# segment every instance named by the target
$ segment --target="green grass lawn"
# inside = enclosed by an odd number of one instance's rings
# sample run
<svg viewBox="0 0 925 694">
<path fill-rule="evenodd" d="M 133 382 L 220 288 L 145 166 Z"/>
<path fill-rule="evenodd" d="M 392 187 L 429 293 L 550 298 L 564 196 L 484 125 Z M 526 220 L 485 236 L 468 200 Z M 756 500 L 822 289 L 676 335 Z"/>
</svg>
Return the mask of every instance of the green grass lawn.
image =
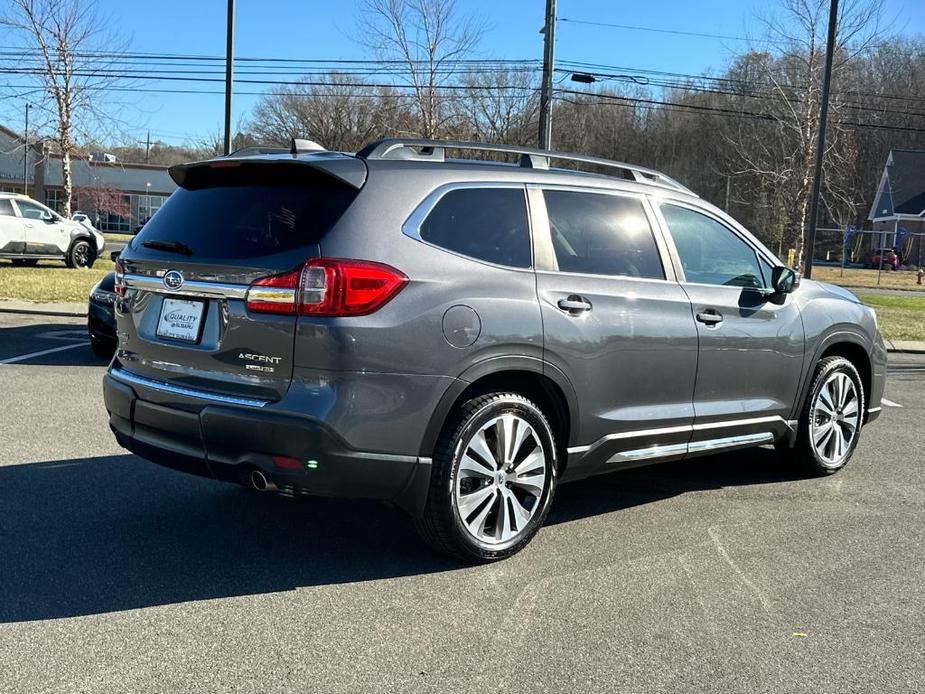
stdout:
<svg viewBox="0 0 925 694">
<path fill-rule="evenodd" d="M 86 302 L 91 289 L 105 274 L 113 269 L 113 264 L 105 252 L 94 264 L 92 269 L 68 269 L 63 262 L 41 261 L 36 267 L 15 267 L 7 261 L 0 262 L 0 298 L 17 299 L 50 302 L 55 301 L 78 302 Z"/>
<path fill-rule="evenodd" d="M 893 340 L 925 340 L 925 297 L 878 295 L 858 293 L 859 298 L 867 305 L 875 309 L 877 313 L 880 329 L 885 338 Z"/>
</svg>

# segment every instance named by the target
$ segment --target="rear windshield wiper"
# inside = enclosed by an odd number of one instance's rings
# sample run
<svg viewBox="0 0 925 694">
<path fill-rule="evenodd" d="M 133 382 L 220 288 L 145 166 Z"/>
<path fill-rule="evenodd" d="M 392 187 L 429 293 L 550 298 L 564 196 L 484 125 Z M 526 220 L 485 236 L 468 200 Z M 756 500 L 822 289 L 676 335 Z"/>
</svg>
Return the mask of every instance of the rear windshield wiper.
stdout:
<svg viewBox="0 0 925 694">
<path fill-rule="evenodd" d="M 180 241 L 170 240 L 150 240 L 142 243 L 143 247 L 169 252 L 176 253 L 188 256 L 192 256 L 193 252 L 189 247 Z"/>
</svg>

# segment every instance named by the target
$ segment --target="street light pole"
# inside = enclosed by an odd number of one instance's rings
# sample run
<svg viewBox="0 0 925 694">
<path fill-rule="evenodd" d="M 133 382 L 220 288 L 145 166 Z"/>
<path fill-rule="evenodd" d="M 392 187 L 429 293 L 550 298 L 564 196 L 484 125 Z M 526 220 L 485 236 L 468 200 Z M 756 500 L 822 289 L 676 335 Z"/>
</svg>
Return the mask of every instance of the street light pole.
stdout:
<svg viewBox="0 0 925 694">
<path fill-rule="evenodd" d="M 551 139 L 552 126 L 551 115 L 552 95 L 553 87 L 554 49 L 556 14 L 556 0 L 546 0 L 545 24 L 542 32 L 544 36 L 544 48 L 543 71 L 540 100 L 538 145 L 540 149 L 551 150 Z"/>
<path fill-rule="evenodd" d="M 804 276 L 810 280 L 812 273 L 814 248 L 817 224 L 818 203 L 820 192 L 824 152 L 833 56 L 835 46 L 838 11 L 838 0 L 831 0 L 830 5 L 829 21 L 820 110 L 818 135 L 815 162 L 814 180 L 810 208 L 809 228 L 803 245 L 804 259 Z"/>
<path fill-rule="evenodd" d="M 234 0 L 228 0 L 227 5 L 226 53 L 224 133 L 224 154 L 228 155 L 231 151 L 232 135 L 231 136 L 232 108 L 233 57 L 234 29 Z"/>
<path fill-rule="evenodd" d="M 25 108 L 25 122 L 24 137 L 23 160 L 23 182 L 24 194 L 28 195 L 28 165 L 29 143 L 29 111 L 31 107 L 31 104 L 27 102 Z"/>
</svg>

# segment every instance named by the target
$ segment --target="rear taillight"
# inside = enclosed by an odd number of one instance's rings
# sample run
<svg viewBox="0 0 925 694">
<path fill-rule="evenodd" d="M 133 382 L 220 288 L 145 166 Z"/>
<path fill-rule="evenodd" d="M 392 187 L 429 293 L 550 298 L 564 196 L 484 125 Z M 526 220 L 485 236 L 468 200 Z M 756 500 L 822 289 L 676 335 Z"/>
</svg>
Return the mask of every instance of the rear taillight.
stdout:
<svg viewBox="0 0 925 694">
<path fill-rule="evenodd" d="M 125 270 L 123 262 L 117 259 L 115 262 L 114 275 L 114 291 L 119 296 L 125 296 L 126 291 L 125 278 Z"/>
<path fill-rule="evenodd" d="M 403 273 L 387 265 L 366 261 L 326 258 L 308 260 L 302 267 L 289 272 L 259 279 L 252 283 L 248 291 L 246 301 L 248 310 L 255 312 L 323 316 L 355 316 L 366 315 L 379 309 L 400 291 L 408 280 Z"/>
</svg>

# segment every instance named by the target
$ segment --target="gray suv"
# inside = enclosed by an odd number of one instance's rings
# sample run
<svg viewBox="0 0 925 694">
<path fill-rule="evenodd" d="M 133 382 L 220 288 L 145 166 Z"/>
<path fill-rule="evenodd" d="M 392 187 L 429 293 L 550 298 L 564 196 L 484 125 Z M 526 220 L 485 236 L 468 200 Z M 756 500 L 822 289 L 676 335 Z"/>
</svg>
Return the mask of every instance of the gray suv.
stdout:
<svg viewBox="0 0 925 694">
<path fill-rule="evenodd" d="M 393 503 L 409 513 L 432 546 L 468 562 L 506 558 L 524 547 L 542 525 L 559 483 L 632 467 L 771 443 L 812 474 L 831 474 L 848 463 L 864 424 L 879 415 L 887 358 L 874 313 L 844 289 L 800 279 L 732 218 L 660 172 L 591 157 L 466 142 L 389 139 L 373 143 L 355 155 L 317 150 L 294 140 L 291 152 L 248 151 L 170 169 L 179 188 L 123 252 L 116 266 L 118 349 L 103 384 L 111 427 L 121 445 L 149 460 L 184 471 L 280 493 L 373 498 Z M 447 151 L 484 152 L 496 159 L 515 157 L 515 163 L 447 158 Z M 551 159 L 588 170 L 550 168 Z"/>
</svg>

